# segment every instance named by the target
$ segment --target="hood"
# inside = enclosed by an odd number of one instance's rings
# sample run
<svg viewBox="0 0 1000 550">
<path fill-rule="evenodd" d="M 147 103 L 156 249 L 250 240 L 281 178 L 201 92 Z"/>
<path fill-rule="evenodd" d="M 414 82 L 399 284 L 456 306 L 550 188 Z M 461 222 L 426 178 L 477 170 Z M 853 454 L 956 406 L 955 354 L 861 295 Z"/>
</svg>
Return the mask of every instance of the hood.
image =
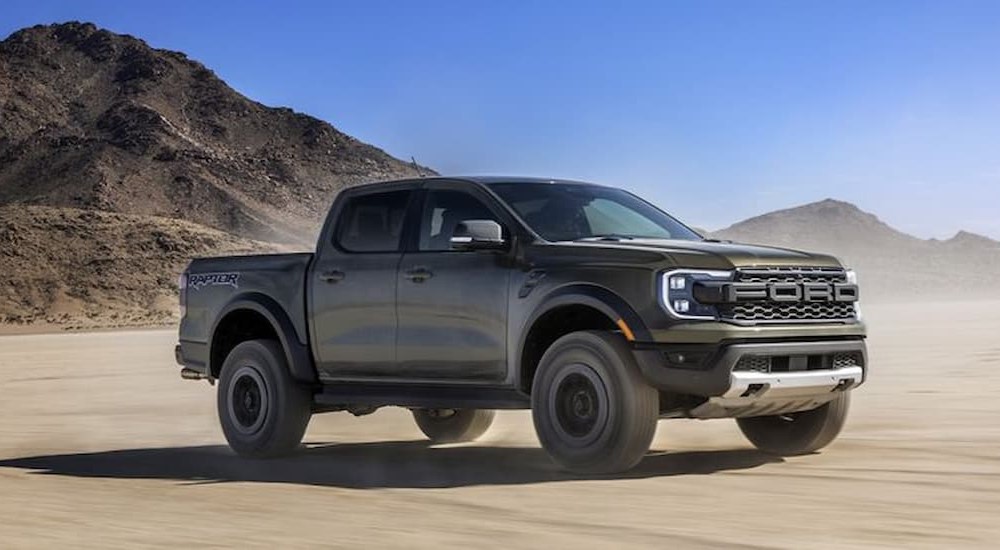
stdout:
<svg viewBox="0 0 1000 550">
<path fill-rule="evenodd" d="M 776 267 L 791 266 L 814 267 L 842 267 L 841 263 L 833 256 L 783 248 L 709 240 L 697 241 L 658 239 L 633 239 L 635 240 L 562 243 L 557 244 L 582 251 L 588 249 L 603 249 L 605 254 L 616 250 L 635 252 L 656 252 L 666 255 L 673 265 L 681 267 L 712 269 L 728 269 L 742 267 Z"/>
</svg>

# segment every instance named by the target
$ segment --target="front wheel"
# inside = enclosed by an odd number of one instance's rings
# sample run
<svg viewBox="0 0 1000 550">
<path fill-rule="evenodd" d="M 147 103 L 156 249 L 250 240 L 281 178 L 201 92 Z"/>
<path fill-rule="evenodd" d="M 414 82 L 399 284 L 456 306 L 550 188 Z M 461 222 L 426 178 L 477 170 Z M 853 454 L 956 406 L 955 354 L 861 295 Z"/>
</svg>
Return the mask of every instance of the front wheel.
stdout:
<svg viewBox="0 0 1000 550">
<path fill-rule="evenodd" d="M 421 431 L 432 441 L 440 443 L 448 443 L 472 441 L 484 434 L 493 422 L 495 415 L 495 411 L 482 409 L 416 409 L 412 411 L 416 422 Z"/>
<path fill-rule="evenodd" d="M 581 331 L 568 334 L 555 341 L 542 357 L 533 382 L 531 398 L 534 424 L 541 444 L 555 461 L 566 470 L 588 474 L 613 473 L 630 469 L 638 463 L 648 450 L 655 432 L 658 417 L 659 399 L 658 392 L 646 383 L 624 338 L 616 334 L 598 331 Z"/>
<path fill-rule="evenodd" d="M 230 446 L 238 455 L 259 458 L 272 457 L 290 453 L 299 446 L 311 416 L 311 396 L 308 389 L 292 379 L 281 346 L 273 340 L 251 340 L 239 344 L 230 352 L 222 366 L 217 401 L 220 423 Z"/>
<path fill-rule="evenodd" d="M 792 456 L 812 453 L 827 446 L 837 437 L 845 423 L 850 403 L 849 393 L 842 393 L 833 400 L 813 410 L 780 415 L 742 418 L 737 419 L 738 426 L 749 441 L 762 451 L 779 456 Z"/>
</svg>

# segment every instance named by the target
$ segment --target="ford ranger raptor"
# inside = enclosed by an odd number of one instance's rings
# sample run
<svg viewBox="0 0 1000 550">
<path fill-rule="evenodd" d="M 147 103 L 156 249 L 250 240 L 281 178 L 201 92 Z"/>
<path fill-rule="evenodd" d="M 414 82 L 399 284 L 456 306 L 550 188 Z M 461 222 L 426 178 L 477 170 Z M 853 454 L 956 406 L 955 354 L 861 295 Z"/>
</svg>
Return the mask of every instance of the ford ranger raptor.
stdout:
<svg viewBox="0 0 1000 550">
<path fill-rule="evenodd" d="M 576 473 L 616 473 L 635 466 L 648 451 L 659 418 L 733 419 L 752 444 L 768 454 L 795 455 L 815 452 L 833 441 L 845 423 L 851 392 L 866 380 L 868 363 L 855 274 L 829 255 L 709 240 L 649 203 L 621 189 L 571 181 L 502 177 L 432 177 L 351 187 L 338 195 L 322 228 L 315 252 L 195 259 L 180 276 L 182 316 L 176 354 L 183 378 L 217 382 L 217 414 L 229 445 L 240 456 L 271 457 L 295 451 L 313 414 L 334 411 L 368 414 L 383 406 L 408 407 L 421 431 L 434 442 L 469 442 L 485 433 L 498 409 L 530 409 L 540 443 L 560 467 Z"/>
</svg>

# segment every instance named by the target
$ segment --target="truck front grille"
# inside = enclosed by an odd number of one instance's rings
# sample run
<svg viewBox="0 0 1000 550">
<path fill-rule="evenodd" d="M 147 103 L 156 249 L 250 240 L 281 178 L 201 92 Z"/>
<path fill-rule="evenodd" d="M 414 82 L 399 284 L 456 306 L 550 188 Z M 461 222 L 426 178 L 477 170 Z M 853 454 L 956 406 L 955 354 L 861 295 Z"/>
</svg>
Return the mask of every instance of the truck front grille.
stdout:
<svg viewBox="0 0 1000 550">
<path fill-rule="evenodd" d="M 759 268 L 741 269 L 737 271 L 737 281 L 741 282 L 768 283 L 799 283 L 822 282 L 828 283 L 841 282 L 846 282 L 846 271 L 840 268 L 804 267 L 769 267 L 767 268 Z"/>
<path fill-rule="evenodd" d="M 854 321 L 857 316 L 855 302 L 814 301 L 782 302 L 761 300 L 719 305 L 721 319 L 745 323 L 832 321 Z M 736 282 L 761 283 L 842 283 L 847 281 L 846 271 L 840 268 L 775 267 L 737 270 Z"/>
<path fill-rule="evenodd" d="M 772 356 L 764 355 L 745 355 L 740 358 L 734 367 L 733 371 L 751 371 L 764 373 L 838 369 L 857 366 L 864 367 L 864 357 L 862 353 L 856 352 L 839 352 L 831 354 L 795 356 L 781 355 Z"/>
<path fill-rule="evenodd" d="M 856 366 L 864 366 L 863 354 L 856 352 L 844 352 L 833 354 L 832 360 L 833 368 L 839 369 L 840 368 L 844 368 Z"/>
<path fill-rule="evenodd" d="M 741 357 L 734 368 L 737 371 L 743 371 L 770 372 L 771 360 L 771 356 L 751 355 L 746 355 Z"/>
</svg>

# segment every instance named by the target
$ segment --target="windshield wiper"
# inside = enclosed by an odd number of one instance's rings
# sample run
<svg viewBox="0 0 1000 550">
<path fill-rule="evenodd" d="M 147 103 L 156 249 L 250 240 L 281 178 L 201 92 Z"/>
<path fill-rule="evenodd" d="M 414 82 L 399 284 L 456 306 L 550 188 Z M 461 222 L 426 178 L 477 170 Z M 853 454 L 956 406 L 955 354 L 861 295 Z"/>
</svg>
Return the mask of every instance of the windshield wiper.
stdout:
<svg viewBox="0 0 1000 550">
<path fill-rule="evenodd" d="M 635 236 L 622 234 L 604 234 L 602 235 L 595 235 L 576 239 L 573 241 L 580 242 L 603 241 L 613 241 L 632 240 L 636 238 Z"/>
</svg>

